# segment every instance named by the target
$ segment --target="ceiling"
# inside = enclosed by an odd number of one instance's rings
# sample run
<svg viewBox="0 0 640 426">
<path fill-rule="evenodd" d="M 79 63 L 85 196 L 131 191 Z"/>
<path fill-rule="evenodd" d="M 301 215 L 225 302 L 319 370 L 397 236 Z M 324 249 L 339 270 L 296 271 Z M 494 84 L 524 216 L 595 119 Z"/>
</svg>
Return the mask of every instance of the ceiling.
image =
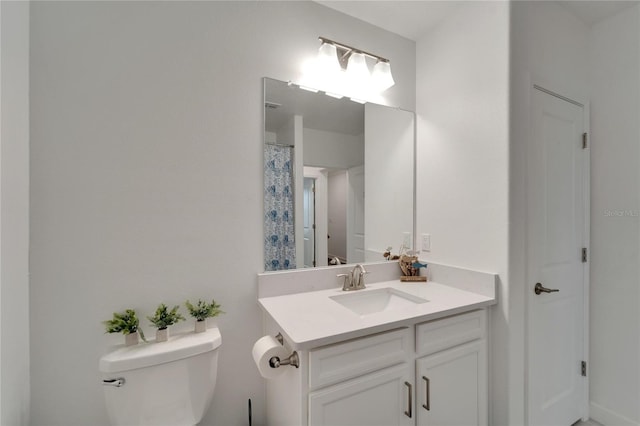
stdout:
<svg viewBox="0 0 640 426">
<path fill-rule="evenodd" d="M 316 2 L 409 39 L 416 41 L 430 29 L 446 18 L 458 7 L 466 3 L 477 3 L 477 1 L 460 1 L 454 0 L 444 1 L 416 0 L 412 1 L 402 0 L 343 0 L 315 0 Z M 640 1 L 586 0 L 588 1 L 576 0 L 572 1 L 557 1 L 588 25 L 609 17 L 629 7 L 636 5 Z"/>
<path fill-rule="evenodd" d="M 415 41 L 429 29 L 443 20 L 465 1 L 422 1 L 390 0 L 383 1 L 373 0 L 315 0 L 316 2 L 389 31 Z"/>
<path fill-rule="evenodd" d="M 592 25 L 597 22 L 612 16 L 627 8 L 638 4 L 638 1 L 607 1 L 603 0 L 597 1 L 573 0 L 575 1 L 561 1 L 557 2 L 564 6 L 572 12 L 579 18 L 588 25 Z"/>
<path fill-rule="evenodd" d="M 294 113 L 305 116 L 305 127 L 354 135 L 362 133 L 364 115 L 363 106 L 350 101 L 346 98 L 338 100 L 322 94 L 307 92 L 278 81 L 267 79 L 265 85 L 268 102 L 279 104 L 277 108 L 266 108 L 266 130 L 276 132 Z M 476 3 L 483 0 L 460 1 L 456 0 L 444 1 L 440 0 L 313 0 L 321 4 L 407 38 L 415 41 L 466 3 Z M 555 2 L 564 7 L 588 25 L 592 25 L 639 3 L 640 0 L 617 1 L 613 0 L 567 0 Z"/>
</svg>

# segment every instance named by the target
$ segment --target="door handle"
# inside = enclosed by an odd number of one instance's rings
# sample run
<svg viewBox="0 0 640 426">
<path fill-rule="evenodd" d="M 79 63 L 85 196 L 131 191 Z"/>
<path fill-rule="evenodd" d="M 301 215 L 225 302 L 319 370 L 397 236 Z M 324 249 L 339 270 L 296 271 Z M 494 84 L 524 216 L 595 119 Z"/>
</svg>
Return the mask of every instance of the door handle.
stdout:
<svg viewBox="0 0 640 426">
<path fill-rule="evenodd" d="M 107 379 L 103 380 L 103 385 L 108 386 L 120 387 L 124 386 L 125 382 L 125 379 L 121 377 L 122 378 L 111 379 Z"/>
<path fill-rule="evenodd" d="M 405 381 L 404 383 L 408 390 L 408 410 L 403 412 L 407 417 L 412 418 L 412 385 L 408 382 Z"/>
<path fill-rule="evenodd" d="M 426 376 L 422 376 L 422 378 L 425 382 L 425 403 L 421 406 L 428 411 L 430 411 L 430 380 Z"/>
<path fill-rule="evenodd" d="M 559 289 L 550 289 L 545 287 L 540 283 L 536 283 L 535 287 L 534 288 L 534 292 L 536 295 L 540 295 L 542 293 L 546 293 L 559 292 Z"/>
</svg>

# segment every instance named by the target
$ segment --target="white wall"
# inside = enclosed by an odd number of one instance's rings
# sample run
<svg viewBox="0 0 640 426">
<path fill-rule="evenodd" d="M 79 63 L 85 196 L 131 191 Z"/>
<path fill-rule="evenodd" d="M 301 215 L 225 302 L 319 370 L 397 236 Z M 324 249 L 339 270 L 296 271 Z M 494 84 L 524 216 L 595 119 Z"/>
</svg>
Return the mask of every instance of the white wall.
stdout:
<svg viewBox="0 0 640 426">
<path fill-rule="evenodd" d="M 277 133 L 273 132 L 266 132 L 265 130 L 265 142 L 268 143 L 277 143 Z"/>
<path fill-rule="evenodd" d="M 415 118 L 412 112 L 388 108 L 373 104 L 365 104 L 365 195 L 364 199 L 365 211 L 365 260 L 382 261 L 382 256 L 388 247 L 392 245 L 392 253 L 397 254 L 403 242 L 410 246 L 412 241 L 405 241 L 405 235 L 411 236 L 413 229 L 413 205 L 414 195 L 413 180 L 414 176 Z"/>
<path fill-rule="evenodd" d="M 304 144 L 304 165 L 308 166 L 346 169 L 364 164 L 364 134 L 356 135 L 351 135 L 335 132 L 304 128 L 303 134 Z"/>
<path fill-rule="evenodd" d="M 522 396 L 521 390 L 508 388 L 508 307 L 504 302 L 508 284 L 506 280 L 508 241 L 508 136 L 509 114 L 508 110 L 509 70 L 509 5 L 505 2 L 470 2 L 459 6 L 451 16 L 417 41 L 417 98 L 418 130 L 417 175 L 417 233 L 431 233 L 432 251 L 421 255 L 428 261 L 456 265 L 498 273 L 503 281 L 499 296 L 501 304 L 496 308 L 492 354 L 497 368 L 493 368 L 493 391 L 491 398 L 496 425 L 519 424 L 510 421 L 508 407 L 510 392 Z"/>
<path fill-rule="evenodd" d="M 256 273 L 263 269 L 262 197 L 263 125 L 262 76 L 297 81 L 301 63 L 317 51 L 319 34 L 388 57 L 393 63 L 396 85 L 387 92 L 387 103 L 415 110 L 415 43 L 310 2 L 36 2 L 31 6 L 31 267 L 32 425 L 106 425 L 107 421 L 97 369 L 98 358 L 118 336 L 104 336 L 101 322 L 117 310 L 131 307 L 148 314 L 159 302 L 179 303 L 188 298 L 215 297 L 227 313 L 219 320 L 223 338 L 216 395 L 203 424 L 235 425 L 247 423 L 247 398 L 253 398 L 254 424 L 262 424 L 264 410 L 264 384 L 253 364 L 249 350 L 262 332 L 261 315 L 256 302 Z"/>
<path fill-rule="evenodd" d="M 0 3 L 0 38 L 1 42 L 0 77 L 1 110 L 0 119 L 0 195 L 0 328 L 0 425 L 29 425 L 29 283 L 28 279 L 29 205 L 29 2 L 4 2 Z"/>
<path fill-rule="evenodd" d="M 640 256 L 640 172 L 638 166 L 640 159 L 640 5 L 592 26 L 589 38 L 589 55 L 591 115 L 592 202 L 591 215 L 591 281 L 590 396 L 592 417 L 604 424 L 629 425 L 640 425 L 640 363 L 640 264 L 638 260 Z"/>
<path fill-rule="evenodd" d="M 418 233 L 424 232 L 432 234 L 432 251 L 427 255 L 433 262 L 457 264 L 479 269 L 495 269 L 504 262 L 507 218 L 507 147 L 508 45 L 508 8 L 502 2 L 479 2 L 459 7 L 456 13 L 420 39 L 417 44 L 418 182 Z"/>
</svg>

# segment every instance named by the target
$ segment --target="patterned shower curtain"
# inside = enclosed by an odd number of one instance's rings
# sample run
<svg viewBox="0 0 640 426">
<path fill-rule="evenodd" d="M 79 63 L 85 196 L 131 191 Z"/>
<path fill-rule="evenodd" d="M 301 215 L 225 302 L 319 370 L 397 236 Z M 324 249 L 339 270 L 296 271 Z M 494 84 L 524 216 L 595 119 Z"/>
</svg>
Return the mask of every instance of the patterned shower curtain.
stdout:
<svg viewBox="0 0 640 426">
<path fill-rule="evenodd" d="M 294 216 L 292 160 L 293 148 L 285 146 L 265 145 L 264 180 L 264 208 L 265 238 L 264 242 L 265 262 L 265 271 L 269 271 L 296 268 L 294 229 Z"/>
</svg>

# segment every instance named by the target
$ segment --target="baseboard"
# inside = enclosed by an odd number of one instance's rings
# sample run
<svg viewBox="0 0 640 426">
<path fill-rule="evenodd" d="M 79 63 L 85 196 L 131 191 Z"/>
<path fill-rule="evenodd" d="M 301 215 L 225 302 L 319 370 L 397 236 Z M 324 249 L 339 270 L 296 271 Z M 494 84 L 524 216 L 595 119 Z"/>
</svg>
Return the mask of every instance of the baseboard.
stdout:
<svg viewBox="0 0 640 426">
<path fill-rule="evenodd" d="M 591 401 L 590 404 L 590 418 L 595 421 L 605 426 L 640 426 L 640 423 L 634 421 L 618 414 L 598 404 Z"/>
</svg>

